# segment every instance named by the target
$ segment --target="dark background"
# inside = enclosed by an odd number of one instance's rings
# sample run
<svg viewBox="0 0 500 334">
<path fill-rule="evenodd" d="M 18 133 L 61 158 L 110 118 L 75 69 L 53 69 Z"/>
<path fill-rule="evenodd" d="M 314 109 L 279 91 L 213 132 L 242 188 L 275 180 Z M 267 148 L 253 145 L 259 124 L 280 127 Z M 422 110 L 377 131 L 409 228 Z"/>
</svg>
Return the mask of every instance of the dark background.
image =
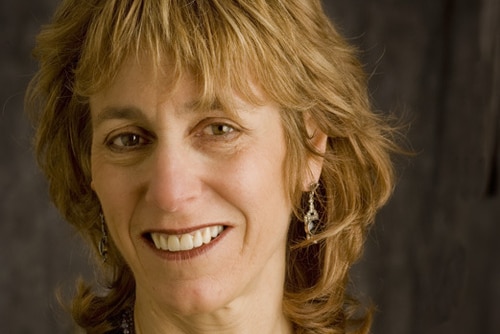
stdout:
<svg viewBox="0 0 500 334">
<path fill-rule="evenodd" d="M 399 185 L 391 202 L 380 214 L 368 241 L 365 256 L 352 274 L 358 290 L 373 299 L 378 308 L 373 332 L 377 334 L 448 333 L 452 334 L 498 333 L 500 326 L 500 109 L 500 0 L 333 0 L 325 0 L 326 8 L 345 36 L 362 50 L 360 55 L 371 77 L 370 84 L 376 109 L 401 115 L 410 123 L 408 138 L 417 156 L 399 163 Z M 35 34 L 50 16 L 56 4 L 56 0 L 0 0 L 0 238 L 0 333 L 68 333 L 71 323 L 60 309 L 54 295 L 55 288 L 62 287 L 66 292 L 79 273 L 91 274 L 88 253 L 70 228 L 62 221 L 46 196 L 46 185 L 35 165 L 30 145 L 31 128 L 23 112 L 23 92 L 36 67 L 30 56 Z"/>
</svg>

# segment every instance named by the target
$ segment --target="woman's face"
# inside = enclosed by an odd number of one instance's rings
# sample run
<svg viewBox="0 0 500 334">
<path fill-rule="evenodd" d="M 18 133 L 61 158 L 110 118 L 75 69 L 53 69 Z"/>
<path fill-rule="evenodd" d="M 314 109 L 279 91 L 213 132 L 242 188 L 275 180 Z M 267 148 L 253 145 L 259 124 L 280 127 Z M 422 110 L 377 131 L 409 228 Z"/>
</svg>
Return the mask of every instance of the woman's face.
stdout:
<svg viewBox="0 0 500 334">
<path fill-rule="evenodd" d="M 136 303 L 144 303 L 182 314 L 193 314 L 216 311 L 251 296 L 261 300 L 277 294 L 282 298 L 285 266 L 287 232 L 292 210 L 283 183 L 283 170 L 286 148 L 278 107 L 270 102 L 256 107 L 234 96 L 236 109 L 229 113 L 215 107 L 204 111 L 194 110 L 197 93 L 191 77 L 183 77 L 174 91 L 170 76 L 157 73 L 149 62 L 128 61 L 123 67 L 113 84 L 90 98 L 93 130 L 92 161 L 92 186 L 100 200 L 110 235 L 132 271 L 137 282 Z"/>
</svg>

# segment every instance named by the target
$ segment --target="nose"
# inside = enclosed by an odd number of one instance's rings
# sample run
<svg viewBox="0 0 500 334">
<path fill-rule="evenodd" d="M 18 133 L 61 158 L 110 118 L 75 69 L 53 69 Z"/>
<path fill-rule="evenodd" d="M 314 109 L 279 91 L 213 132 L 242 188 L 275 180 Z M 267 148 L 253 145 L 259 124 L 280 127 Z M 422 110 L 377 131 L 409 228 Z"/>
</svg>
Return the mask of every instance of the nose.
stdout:
<svg viewBox="0 0 500 334">
<path fill-rule="evenodd" d="M 200 196 L 202 188 L 202 182 L 198 174 L 199 162 L 196 161 L 196 155 L 188 150 L 184 150 L 180 147 L 176 148 L 162 149 L 158 147 L 155 153 L 151 156 L 151 160 L 148 168 L 150 168 L 149 177 L 146 194 L 146 201 L 152 203 L 163 211 L 168 212 L 175 212 L 183 210 L 185 206 L 192 204 L 194 200 Z"/>
</svg>

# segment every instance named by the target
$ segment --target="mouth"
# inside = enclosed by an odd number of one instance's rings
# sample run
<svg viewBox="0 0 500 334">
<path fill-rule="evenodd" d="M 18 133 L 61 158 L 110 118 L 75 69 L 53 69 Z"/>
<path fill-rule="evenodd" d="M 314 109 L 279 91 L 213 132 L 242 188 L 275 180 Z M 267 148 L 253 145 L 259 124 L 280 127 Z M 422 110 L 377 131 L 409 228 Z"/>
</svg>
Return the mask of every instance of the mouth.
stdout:
<svg viewBox="0 0 500 334">
<path fill-rule="evenodd" d="M 223 225 L 217 225 L 215 226 L 205 227 L 188 233 L 175 235 L 158 232 L 153 232 L 147 233 L 146 238 L 150 240 L 158 250 L 173 252 L 189 251 L 209 244 L 223 232 L 225 228 Z"/>
</svg>

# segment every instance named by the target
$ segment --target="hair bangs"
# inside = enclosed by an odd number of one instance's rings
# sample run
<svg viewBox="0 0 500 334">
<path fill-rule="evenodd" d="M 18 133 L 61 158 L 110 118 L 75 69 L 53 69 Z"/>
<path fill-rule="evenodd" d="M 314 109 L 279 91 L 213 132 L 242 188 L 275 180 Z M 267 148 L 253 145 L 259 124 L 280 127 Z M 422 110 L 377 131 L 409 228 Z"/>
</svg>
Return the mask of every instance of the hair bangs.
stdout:
<svg viewBox="0 0 500 334">
<path fill-rule="evenodd" d="M 194 79 L 199 91 L 193 107 L 201 111 L 216 108 L 231 112 L 238 110 L 238 100 L 256 104 L 273 103 L 280 107 L 287 152 L 284 167 L 284 182 L 293 206 L 288 243 L 286 287 L 282 308 L 299 333 L 345 332 L 345 323 L 354 321 L 342 306 L 355 306 L 345 294 L 347 268 L 359 258 L 363 241 L 377 209 L 386 201 L 392 190 L 394 178 L 391 155 L 399 150 L 395 142 L 395 133 L 385 116 L 372 111 L 366 85 L 366 76 L 353 48 L 339 35 L 322 10 L 320 0 L 64 0 L 51 23 L 44 28 L 38 37 L 34 54 L 41 65 L 27 92 L 27 104 L 34 117 L 36 128 L 35 146 L 39 163 L 49 182 L 51 197 L 63 216 L 97 249 L 101 234 L 100 217 L 101 204 L 92 188 L 91 157 L 92 128 L 88 98 L 113 84 L 122 70 L 126 70 L 130 61 L 148 62 L 158 74 L 166 74 L 172 83 L 164 89 L 174 89 L 184 75 Z M 112 321 L 134 302 L 134 277 L 111 243 L 109 260 L 103 267 L 110 293 L 103 295 L 93 289 L 81 292 L 76 296 L 72 312 L 76 322 L 90 333 L 108 333 Z M 321 220 L 314 238 L 304 240 L 303 221 L 308 197 L 303 188 L 308 171 L 306 163 L 310 157 L 321 159 L 323 166 L 319 181 L 317 204 Z M 328 137 L 326 151 L 323 155 L 315 149 L 305 123 L 304 111 Z M 368 332 L 365 328 L 355 333 Z M 363 320 L 370 322 L 369 314 Z"/>
<path fill-rule="evenodd" d="M 167 72 L 176 82 L 182 76 L 188 74 L 194 78 L 199 88 L 199 96 L 195 108 L 205 109 L 217 105 L 229 110 L 235 108 L 232 104 L 234 94 L 250 103 L 259 104 L 263 102 L 263 95 L 283 105 L 278 97 L 299 95 L 289 87 L 289 81 L 280 80 L 284 73 L 277 68 L 287 60 L 280 50 L 282 46 L 277 44 L 276 32 L 264 28 L 268 19 L 259 13 L 259 20 L 255 20 L 257 9 L 253 7 L 245 7 L 237 2 L 225 3 L 202 1 L 187 2 L 181 6 L 171 1 L 158 2 L 146 1 L 125 1 L 109 0 L 98 2 L 92 6 L 92 15 L 75 71 L 74 93 L 78 96 L 89 97 L 112 83 L 120 69 L 128 58 L 134 57 L 139 61 L 145 57 L 152 59 L 156 71 Z"/>
</svg>

